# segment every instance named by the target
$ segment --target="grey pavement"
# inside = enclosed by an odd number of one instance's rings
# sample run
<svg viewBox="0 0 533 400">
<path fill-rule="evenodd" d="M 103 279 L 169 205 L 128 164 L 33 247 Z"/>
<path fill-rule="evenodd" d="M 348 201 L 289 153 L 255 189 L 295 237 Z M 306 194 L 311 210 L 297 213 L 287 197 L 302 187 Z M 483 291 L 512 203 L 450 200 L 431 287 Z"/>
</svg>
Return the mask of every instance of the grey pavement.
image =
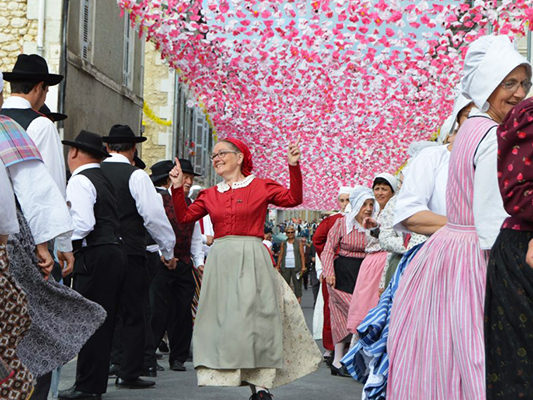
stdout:
<svg viewBox="0 0 533 400">
<path fill-rule="evenodd" d="M 168 370 L 168 359 L 166 355 L 159 363 L 166 368 L 164 372 L 159 372 L 157 378 L 144 378 L 153 379 L 157 382 L 155 387 L 150 389 L 117 389 L 114 385 L 114 379 L 109 379 L 108 391 L 102 398 L 106 400 L 171 400 L 179 399 L 196 400 L 212 399 L 225 400 L 247 400 L 251 393 L 249 388 L 245 387 L 238 388 L 198 387 L 195 373 L 191 363 L 186 363 L 187 372 L 176 372 Z M 361 399 L 362 385 L 350 378 L 344 378 L 332 376 L 328 367 L 323 362 L 316 372 L 289 384 L 273 390 L 274 400 L 321 400 L 325 399 L 346 400 Z M 62 368 L 60 389 L 66 389 L 73 385 L 76 359 Z M 304 291 L 302 302 L 304 314 L 309 327 L 312 328 L 313 298 L 311 290 Z"/>
</svg>

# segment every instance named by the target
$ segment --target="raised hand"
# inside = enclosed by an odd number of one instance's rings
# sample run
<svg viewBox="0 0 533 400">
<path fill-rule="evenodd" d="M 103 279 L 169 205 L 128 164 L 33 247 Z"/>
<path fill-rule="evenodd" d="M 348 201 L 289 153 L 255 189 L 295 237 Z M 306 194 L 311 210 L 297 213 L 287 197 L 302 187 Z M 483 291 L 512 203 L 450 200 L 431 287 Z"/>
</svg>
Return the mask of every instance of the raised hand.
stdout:
<svg viewBox="0 0 533 400">
<path fill-rule="evenodd" d="M 300 135 L 295 143 L 290 143 L 288 147 L 288 161 L 289 165 L 293 166 L 297 165 L 301 157 L 301 152 L 299 146 L 301 138 Z"/>
<path fill-rule="evenodd" d="M 175 189 L 179 188 L 183 186 L 183 174 L 180 163 L 178 158 L 175 158 L 176 166 L 170 171 L 169 176 L 171 180 L 172 184 Z"/>
</svg>

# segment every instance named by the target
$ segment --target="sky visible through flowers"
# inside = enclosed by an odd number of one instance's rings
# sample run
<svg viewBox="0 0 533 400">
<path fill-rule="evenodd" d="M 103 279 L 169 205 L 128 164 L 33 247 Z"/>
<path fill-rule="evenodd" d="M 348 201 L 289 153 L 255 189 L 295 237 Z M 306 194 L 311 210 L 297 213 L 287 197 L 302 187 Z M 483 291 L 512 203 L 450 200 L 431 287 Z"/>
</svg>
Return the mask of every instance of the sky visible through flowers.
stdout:
<svg viewBox="0 0 533 400">
<path fill-rule="evenodd" d="M 332 209 L 337 188 L 342 185 L 367 184 L 380 172 L 394 173 L 406 160 L 406 150 L 411 142 L 429 139 L 437 130 L 452 110 L 455 84 L 460 80 L 463 59 L 468 45 L 479 36 L 492 32 L 513 36 L 526 34 L 533 15 L 533 0 L 487 1 L 429 0 L 425 1 L 391 0 L 233 0 L 117 0 L 123 11 L 146 38 L 154 42 L 171 67 L 176 68 L 194 94 L 195 101 L 206 110 L 216 129 L 218 137 L 233 136 L 247 142 L 254 154 L 255 174 L 289 184 L 285 155 L 288 142 L 302 136 L 304 184 L 304 209 Z"/>
</svg>

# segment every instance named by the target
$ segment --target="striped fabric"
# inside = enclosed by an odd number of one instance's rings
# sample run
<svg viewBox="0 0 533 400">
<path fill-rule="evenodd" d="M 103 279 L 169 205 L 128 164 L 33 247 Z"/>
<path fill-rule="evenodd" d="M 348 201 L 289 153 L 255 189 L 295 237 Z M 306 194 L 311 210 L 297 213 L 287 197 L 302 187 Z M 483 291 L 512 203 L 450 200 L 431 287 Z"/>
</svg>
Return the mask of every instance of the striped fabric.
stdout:
<svg viewBox="0 0 533 400">
<path fill-rule="evenodd" d="M 389 360 L 387 352 L 387 341 L 389 332 L 390 314 L 392 303 L 404 270 L 424 243 L 417 245 L 404 254 L 391 281 L 380 298 L 378 305 L 370 311 L 364 320 L 358 327 L 359 341 L 348 352 L 341 361 L 353 378 L 365 384 L 363 391 L 363 400 L 370 400 L 385 399 L 389 365 Z"/>
<path fill-rule="evenodd" d="M 358 258 L 365 258 L 365 234 L 354 229 L 347 236 L 346 229 L 345 217 L 338 219 L 329 232 L 327 242 L 322 254 L 321 259 L 323 262 L 324 271 L 323 273 L 324 277 L 330 276 L 334 276 L 334 260 L 338 249 L 338 256 Z M 350 303 L 352 295 L 346 292 L 340 291 L 328 286 L 331 325 L 334 344 L 338 343 L 350 334 L 347 329 L 347 320 Z"/>
<path fill-rule="evenodd" d="M 26 132 L 20 125 L 10 118 L 2 115 L 0 115 L 0 158 L 7 168 L 8 167 L 21 161 L 30 160 L 43 160 L 36 146 Z"/>
<path fill-rule="evenodd" d="M 459 131 L 451 154 L 447 195 L 448 224 L 430 238 L 408 266 L 400 283 L 392 309 L 388 345 L 390 364 L 387 400 L 485 400 L 485 365 L 483 331 L 483 309 L 485 290 L 487 258 L 481 247 L 474 225 L 473 206 L 475 168 L 473 160 L 479 143 L 496 123 L 486 117 L 474 117 L 467 120 Z"/>
</svg>

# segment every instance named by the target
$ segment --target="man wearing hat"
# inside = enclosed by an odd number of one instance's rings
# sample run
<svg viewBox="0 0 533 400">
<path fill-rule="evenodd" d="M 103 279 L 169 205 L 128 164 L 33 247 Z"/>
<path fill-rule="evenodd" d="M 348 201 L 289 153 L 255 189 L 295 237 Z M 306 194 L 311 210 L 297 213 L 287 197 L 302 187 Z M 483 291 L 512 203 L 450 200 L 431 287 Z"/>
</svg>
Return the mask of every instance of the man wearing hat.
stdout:
<svg viewBox="0 0 533 400">
<path fill-rule="evenodd" d="M 110 155 L 103 148 L 101 136 L 82 130 L 74 141 L 63 140 L 63 144 L 70 147 L 68 154 L 68 165 L 72 174 L 67 187 L 67 199 L 74 224 L 73 242 L 75 251 L 75 262 L 73 274 L 74 289 L 88 299 L 100 304 L 107 311 L 107 317 L 104 323 L 87 342 L 78 354 L 76 380 L 72 388 L 60 392 L 59 399 L 100 399 L 107 389 L 108 369 L 113 335 L 126 265 L 125 255 L 121 245 L 116 193 L 110 181 L 103 173 L 100 167 L 101 161 Z"/>
<path fill-rule="evenodd" d="M 20 54 L 12 71 L 3 73 L 4 80 L 11 83 L 11 96 L 4 103 L 0 113 L 12 118 L 25 129 L 39 150 L 46 166 L 59 187 L 61 193 L 65 194 L 66 182 L 66 172 L 63 154 L 63 147 L 57 130 L 53 122 L 49 118 L 34 110 L 38 110 L 44 105 L 49 87 L 59 84 L 64 76 L 50 73 L 45 59 L 35 54 L 30 55 Z"/>
<path fill-rule="evenodd" d="M 146 251 L 146 230 L 156 241 L 167 265 L 171 267 L 175 266 L 176 261 L 173 255 L 175 236 L 160 199 L 148 175 L 142 170 L 132 166 L 137 143 L 143 142 L 146 138 L 136 136 L 130 127 L 125 125 L 114 125 L 103 141 L 107 143 L 107 151 L 112 155 L 101 164 L 102 171 L 111 182 L 116 192 L 119 206 L 120 233 L 127 256 L 126 277 L 121 302 L 123 326 L 121 363 L 116 382 L 117 387 L 134 388 L 146 388 L 156 384 L 152 381 L 147 381 L 139 378 L 143 371 L 145 340 L 146 306 L 148 302 L 148 277 Z"/>
<path fill-rule="evenodd" d="M 176 237 L 176 245 L 174 249 L 174 255 L 178 261 L 175 268 L 160 266 L 152 282 L 151 289 L 153 301 L 151 305 L 152 317 L 151 321 L 154 340 L 153 355 L 151 359 L 155 359 L 155 348 L 161 341 L 166 330 L 169 338 L 170 346 L 169 364 L 171 369 L 177 371 L 186 371 L 184 364 L 189 356 L 193 327 L 191 306 L 196 286 L 193 274 L 193 267 L 202 272 L 205 258 L 201 233 L 199 223 L 181 224 L 176 219 L 170 193 L 166 190 L 170 186 L 169 173 L 175 165 L 170 161 L 164 161 L 151 167 L 153 172 L 152 179 L 155 185 L 164 185 L 158 191 L 163 197 L 168 215 L 173 227 Z M 201 176 L 195 172 L 191 162 L 185 159 L 179 159 L 184 175 L 184 191 L 187 196 L 196 176 Z M 187 198 L 188 203 L 192 202 Z"/>
</svg>

